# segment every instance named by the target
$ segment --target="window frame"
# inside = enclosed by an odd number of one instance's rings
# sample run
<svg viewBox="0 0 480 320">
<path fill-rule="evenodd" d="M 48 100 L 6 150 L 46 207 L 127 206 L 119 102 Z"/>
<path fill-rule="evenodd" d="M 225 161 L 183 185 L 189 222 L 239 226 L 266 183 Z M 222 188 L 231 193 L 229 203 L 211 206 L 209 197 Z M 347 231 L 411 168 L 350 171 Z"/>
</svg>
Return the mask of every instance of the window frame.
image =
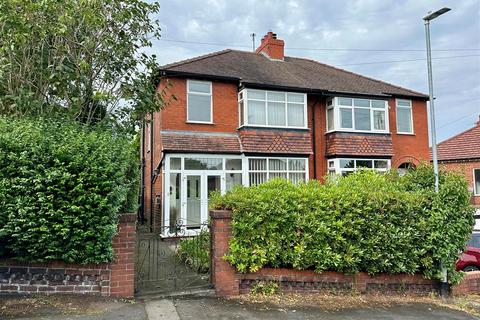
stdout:
<svg viewBox="0 0 480 320">
<path fill-rule="evenodd" d="M 342 175 L 343 172 L 354 172 L 361 168 L 374 170 L 374 171 L 383 173 L 391 169 L 391 159 L 383 158 L 360 158 L 342 157 L 340 158 L 333 158 L 327 159 L 327 170 L 329 174 L 337 174 Z M 352 160 L 354 164 L 354 168 L 341 168 L 340 163 L 341 160 Z M 358 167 L 357 169 L 357 161 L 372 161 L 372 168 Z M 375 168 L 375 161 L 387 161 L 387 168 Z"/>
<path fill-rule="evenodd" d="M 239 127 L 259 127 L 274 128 L 297 129 L 308 129 L 308 114 L 307 116 L 308 109 L 307 94 L 303 93 L 286 91 L 279 91 L 248 88 L 243 88 L 238 94 L 239 122 Z M 272 125 L 268 124 L 269 113 L 268 112 L 268 102 L 281 103 L 283 101 L 268 100 L 268 94 L 271 93 L 282 94 L 284 95 L 285 125 Z M 265 112 L 265 124 L 249 124 L 248 118 L 249 100 L 254 101 L 259 101 L 264 102 Z M 303 120 L 304 126 L 295 126 L 289 125 L 288 108 L 288 104 L 301 105 L 303 106 Z M 265 99 L 249 98 L 248 90 L 262 91 L 264 93 Z M 288 102 L 288 94 L 303 95 L 303 103 L 295 102 Z M 243 111 L 241 106 L 243 101 Z M 243 117 L 243 123 L 241 122 Z"/>
<path fill-rule="evenodd" d="M 187 105 L 186 116 L 186 123 L 201 124 L 214 124 L 213 119 L 213 86 L 211 81 L 197 80 L 191 79 L 187 79 L 186 86 L 186 98 L 187 102 L 186 107 Z M 189 95 L 191 94 L 203 96 L 209 96 L 210 98 L 210 121 L 206 121 L 190 120 L 189 117 L 189 106 L 190 108 Z M 209 83 L 210 93 L 192 92 L 190 92 L 190 83 L 192 82 L 203 83 Z"/>
<path fill-rule="evenodd" d="M 335 132 L 350 132 L 373 133 L 390 133 L 389 120 L 389 105 L 388 100 L 360 97 L 355 97 L 335 96 L 327 100 L 325 111 L 326 123 L 326 133 Z M 369 110 L 370 116 L 370 126 L 371 130 L 367 130 L 355 129 L 355 109 L 364 109 Z M 352 122 L 352 128 L 342 128 L 341 126 L 340 109 L 343 108 L 351 110 Z M 375 124 L 374 119 L 374 111 L 383 111 L 385 115 L 385 130 L 374 129 Z M 369 107 L 355 106 L 354 99 L 361 100 L 369 100 Z M 350 106 L 344 105 L 339 105 L 338 100 L 342 98 L 353 100 Z M 377 108 L 372 106 L 372 101 L 384 101 L 384 108 Z M 328 119 L 328 111 L 333 109 L 333 125 L 331 129 L 329 129 L 330 123 Z"/>
<path fill-rule="evenodd" d="M 474 168 L 473 171 L 472 179 L 473 181 L 473 195 L 476 196 L 480 196 L 480 191 L 477 187 L 477 180 L 476 182 L 475 176 L 475 172 L 478 170 L 480 173 L 480 168 Z M 480 183 L 480 181 L 478 181 L 479 185 Z"/>
<path fill-rule="evenodd" d="M 266 173 L 266 178 L 265 182 L 270 181 L 270 173 L 281 173 L 285 172 L 287 176 L 286 179 L 290 181 L 290 174 L 303 173 L 305 174 L 305 182 L 309 181 L 309 158 L 295 157 L 276 157 L 254 156 L 246 157 L 246 174 L 247 178 L 246 185 L 251 187 L 250 178 L 250 173 Z M 250 159 L 262 159 L 266 160 L 266 165 L 265 170 L 250 170 Z M 286 170 L 284 171 L 274 170 L 270 170 L 270 160 L 276 160 L 274 159 L 285 160 L 286 162 Z M 290 160 L 300 160 L 305 160 L 305 170 L 290 170 Z"/>
<path fill-rule="evenodd" d="M 412 100 L 402 99 L 396 99 L 396 108 L 395 112 L 396 118 L 396 126 L 397 132 L 395 133 L 402 135 L 414 135 L 414 130 L 413 111 L 413 105 Z M 399 131 L 398 120 L 398 111 L 399 107 L 401 109 L 409 109 L 410 113 L 410 120 L 411 132 L 407 132 Z M 399 106 L 398 103 L 400 101 L 405 102 L 409 102 L 410 106 Z"/>
</svg>

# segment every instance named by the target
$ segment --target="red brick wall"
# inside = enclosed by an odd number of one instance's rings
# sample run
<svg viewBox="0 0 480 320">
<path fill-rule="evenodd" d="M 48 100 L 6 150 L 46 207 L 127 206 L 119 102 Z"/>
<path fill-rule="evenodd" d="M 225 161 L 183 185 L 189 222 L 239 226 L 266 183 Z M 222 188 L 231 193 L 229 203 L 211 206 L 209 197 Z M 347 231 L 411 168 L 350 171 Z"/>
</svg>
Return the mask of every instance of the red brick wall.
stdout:
<svg viewBox="0 0 480 320">
<path fill-rule="evenodd" d="M 235 83 L 229 83 L 216 81 L 212 81 L 213 124 L 205 124 L 187 123 L 187 80 L 183 78 L 170 78 L 169 80 L 172 86 L 169 88 L 169 92 L 177 98 L 173 102 L 160 112 L 162 117 L 161 126 L 161 130 L 182 130 L 199 131 L 218 132 L 235 133 L 239 123 L 238 116 L 238 85 Z M 165 84 L 161 83 L 161 87 Z"/>
<path fill-rule="evenodd" d="M 474 271 L 472 272 L 467 272 L 464 277 L 460 283 L 452 287 L 452 295 L 457 295 L 480 294 L 480 271 Z"/>
<path fill-rule="evenodd" d="M 469 185 L 469 189 L 471 190 L 473 195 L 474 186 L 473 171 L 475 169 L 480 169 L 480 160 L 475 161 L 457 161 L 441 162 L 440 167 L 448 171 L 453 171 L 457 172 L 465 177 Z M 480 196 L 472 196 L 472 203 L 475 205 L 480 206 Z"/>
<path fill-rule="evenodd" d="M 389 124 L 392 137 L 394 152 L 391 164 L 392 168 L 396 168 L 401 164 L 405 162 L 411 162 L 417 165 L 422 161 L 428 162 L 430 160 L 429 147 L 428 125 L 427 110 L 427 105 L 425 101 L 417 100 L 412 100 L 413 128 L 414 133 L 411 135 L 401 134 L 397 134 L 396 119 L 396 99 L 389 99 Z"/>
<path fill-rule="evenodd" d="M 218 296 L 232 296 L 250 292 L 251 288 L 259 281 L 274 281 L 278 283 L 281 290 L 285 292 L 308 292 L 354 291 L 361 293 L 385 293 L 389 294 L 404 293 L 423 295 L 436 292 L 438 282 L 426 279 L 419 275 L 411 275 L 401 274 L 393 275 L 383 274 L 371 276 L 365 273 L 360 273 L 349 275 L 337 272 L 329 272 L 317 273 L 313 271 L 304 270 L 264 268 L 255 273 L 239 274 L 236 269 L 223 259 L 228 250 L 228 241 L 232 237 L 231 222 L 231 211 L 211 210 L 210 214 L 211 220 L 211 230 L 212 283 Z"/>
<path fill-rule="evenodd" d="M 81 265 L 56 261 L 45 263 L 29 263 L 6 259 L 0 260 L 0 293 L 44 293 L 48 294 L 59 293 L 84 294 L 97 294 L 97 295 L 128 298 L 134 296 L 134 262 L 136 214 L 125 214 L 120 217 L 117 234 L 113 240 L 113 247 L 116 257 L 113 263 Z"/>
</svg>

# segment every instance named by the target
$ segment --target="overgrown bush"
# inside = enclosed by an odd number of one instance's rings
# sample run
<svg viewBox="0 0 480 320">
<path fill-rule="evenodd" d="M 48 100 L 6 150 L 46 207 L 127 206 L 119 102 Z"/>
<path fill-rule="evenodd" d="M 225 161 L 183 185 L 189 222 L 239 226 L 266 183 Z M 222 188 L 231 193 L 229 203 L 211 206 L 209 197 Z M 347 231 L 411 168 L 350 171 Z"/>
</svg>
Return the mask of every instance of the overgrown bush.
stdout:
<svg viewBox="0 0 480 320">
<path fill-rule="evenodd" d="M 185 238 L 180 240 L 179 249 L 177 254 L 178 258 L 188 266 L 199 272 L 208 272 L 210 268 L 210 234 L 207 230 L 202 230 L 198 236 L 190 238 Z"/>
<path fill-rule="evenodd" d="M 16 119 L 0 116 L 0 242 L 9 255 L 21 260 L 34 261 L 62 260 L 67 262 L 86 263 L 98 263 L 111 261 L 113 257 L 111 241 L 116 232 L 117 217 L 120 212 L 135 209 L 138 175 L 137 160 L 132 142 L 105 128 L 92 128 L 76 123 L 67 123 L 63 121 L 36 119 Z"/>
<path fill-rule="evenodd" d="M 473 224 L 473 213 L 466 181 L 453 173 L 441 173 L 439 194 L 435 193 L 433 187 L 433 173 L 430 167 L 423 166 L 400 177 L 393 173 L 382 175 L 369 171 L 362 171 L 348 176 L 330 179 L 323 185 L 316 181 L 311 181 L 306 184 L 295 185 L 285 180 L 272 180 L 262 185 L 247 188 L 238 186 L 223 196 L 217 194 L 212 200 L 212 207 L 219 209 L 233 209 L 233 237 L 229 245 L 229 251 L 225 258 L 241 272 L 253 272 L 265 266 L 301 269 L 313 269 L 318 272 L 328 270 L 352 273 L 363 271 L 373 274 L 384 272 L 389 273 L 422 273 L 429 278 L 440 278 L 441 263 L 448 268 L 450 281 L 455 282 L 460 278 L 454 269 L 455 262 L 471 233 Z"/>
</svg>

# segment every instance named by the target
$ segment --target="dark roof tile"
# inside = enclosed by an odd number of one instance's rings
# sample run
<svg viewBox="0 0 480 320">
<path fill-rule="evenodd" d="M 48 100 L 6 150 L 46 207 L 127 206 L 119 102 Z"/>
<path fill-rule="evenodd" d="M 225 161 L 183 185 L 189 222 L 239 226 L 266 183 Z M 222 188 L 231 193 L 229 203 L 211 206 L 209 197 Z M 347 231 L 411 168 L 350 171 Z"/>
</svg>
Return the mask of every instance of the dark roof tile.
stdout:
<svg viewBox="0 0 480 320">
<path fill-rule="evenodd" d="M 289 88 L 297 88 L 301 91 L 325 91 L 335 93 L 366 94 L 377 95 L 391 95 L 415 97 L 423 99 L 428 99 L 427 95 L 341 69 L 312 60 L 285 56 L 284 61 L 271 60 L 263 55 L 250 52 L 227 49 L 218 52 L 162 66 L 161 70 L 167 72 L 171 71 L 181 73 L 218 77 L 235 78 L 247 85 L 265 85 Z"/>
</svg>

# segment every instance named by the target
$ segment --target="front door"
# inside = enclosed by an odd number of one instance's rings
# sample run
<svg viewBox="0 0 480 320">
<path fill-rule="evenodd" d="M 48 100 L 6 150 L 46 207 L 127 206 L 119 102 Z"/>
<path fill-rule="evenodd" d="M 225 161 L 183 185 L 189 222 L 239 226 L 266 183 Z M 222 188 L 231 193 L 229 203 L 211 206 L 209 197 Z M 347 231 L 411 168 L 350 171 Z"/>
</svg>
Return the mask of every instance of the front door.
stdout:
<svg viewBox="0 0 480 320">
<path fill-rule="evenodd" d="M 186 174 L 184 180 L 184 209 L 182 215 L 182 223 L 187 231 L 190 230 L 200 229 L 204 225 L 205 225 L 208 219 L 208 207 L 210 195 L 213 191 L 223 191 L 224 189 L 223 182 L 220 174 L 199 173 L 197 174 Z"/>
</svg>

